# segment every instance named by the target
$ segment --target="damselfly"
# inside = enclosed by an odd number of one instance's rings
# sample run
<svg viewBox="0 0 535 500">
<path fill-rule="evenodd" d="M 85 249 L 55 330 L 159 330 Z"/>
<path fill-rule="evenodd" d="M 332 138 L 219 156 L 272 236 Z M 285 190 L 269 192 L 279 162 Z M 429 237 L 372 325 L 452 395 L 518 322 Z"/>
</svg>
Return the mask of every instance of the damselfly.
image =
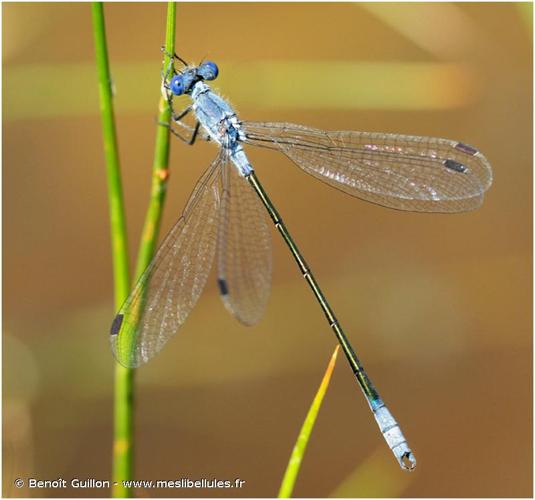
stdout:
<svg viewBox="0 0 535 500">
<path fill-rule="evenodd" d="M 173 68 L 172 79 L 164 78 L 163 89 L 171 105 L 173 96 L 188 95 L 193 103 L 181 113 L 172 115 L 177 125 L 188 112 L 193 112 L 197 122 L 189 142 L 193 143 L 201 127 L 207 138 L 219 146 L 218 155 L 199 180 L 180 218 L 163 241 L 155 256 L 115 318 L 111 328 L 112 349 L 118 362 L 127 367 L 136 367 L 154 357 L 184 322 L 197 301 L 206 283 L 213 261 L 216 256 L 219 291 L 225 306 L 239 321 L 247 325 L 255 325 L 262 316 L 270 294 L 271 278 L 271 248 L 267 215 L 271 219 L 294 257 L 303 276 L 311 288 L 351 367 L 387 443 L 402 467 L 411 470 L 417 462 L 395 419 L 385 405 L 360 362 L 311 271 L 278 212 L 262 186 L 242 146 L 257 146 L 280 151 L 307 173 L 326 183 L 358 198 L 395 209 L 424 212 L 460 212 L 478 208 L 492 181 L 491 168 L 484 156 L 475 148 L 459 142 L 443 139 L 390 134 L 341 131 L 325 131 L 287 123 L 248 122 L 239 120 L 231 106 L 205 83 L 218 77 L 218 67 L 213 61 L 190 67 L 176 55 L 185 67 L 179 71 Z"/>
</svg>

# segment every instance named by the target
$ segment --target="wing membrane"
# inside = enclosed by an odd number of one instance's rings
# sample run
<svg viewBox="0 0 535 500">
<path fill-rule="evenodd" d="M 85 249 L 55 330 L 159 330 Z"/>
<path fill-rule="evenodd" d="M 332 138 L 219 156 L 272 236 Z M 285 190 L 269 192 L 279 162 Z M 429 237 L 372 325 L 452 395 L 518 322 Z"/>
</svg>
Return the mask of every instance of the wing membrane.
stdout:
<svg viewBox="0 0 535 500">
<path fill-rule="evenodd" d="M 266 212 L 259 199 L 245 178 L 239 175 L 233 165 L 227 164 L 223 171 L 223 188 L 220 227 L 218 239 L 218 281 L 221 297 L 226 308 L 241 322 L 246 325 L 254 325 L 261 319 L 270 296 L 272 263 L 271 240 Z"/>
<path fill-rule="evenodd" d="M 181 216 L 163 241 L 156 254 L 116 316 L 111 329 L 111 340 L 112 350 L 118 362 L 127 367 L 135 367 L 147 361 L 157 353 L 184 322 L 196 303 L 206 283 L 212 264 L 216 246 L 220 196 L 218 182 L 220 178 L 220 166 L 223 156 L 221 152 L 198 182 Z"/>
<path fill-rule="evenodd" d="M 481 204 L 484 193 L 492 184 L 492 171 L 486 158 L 476 149 L 461 143 L 444 139 L 390 134 L 343 131 L 325 131 L 287 123 L 244 122 L 245 143 L 279 150 L 306 172 L 328 184 L 356 197 L 391 208 L 413 211 L 434 212 L 459 212 L 476 208 Z"/>
</svg>

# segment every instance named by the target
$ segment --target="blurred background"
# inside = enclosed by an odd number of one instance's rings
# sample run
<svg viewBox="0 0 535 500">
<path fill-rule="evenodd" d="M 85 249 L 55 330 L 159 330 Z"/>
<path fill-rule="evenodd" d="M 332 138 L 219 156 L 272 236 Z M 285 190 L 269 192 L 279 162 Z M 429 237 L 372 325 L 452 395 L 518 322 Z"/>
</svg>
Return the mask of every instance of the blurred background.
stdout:
<svg viewBox="0 0 535 500">
<path fill-rule="evenodd" d="M 470 214 L 446 215 L 402 213 L 362 202 L 321 184 L 275 152 L 250 151 L 253 164 L 308 260 L 377 387 L 400 422 L 419 462 L 412 475 L 400 470 L 382 438 L 344 359 L 340 358 L 304 460 L 294 495 L 309 497 L 524 497 L 532 495 L 532 18 L 531 4 L 497 3 L 325 4 L 179 3 L 176 51 L 189 62 L 209 58 L 219 63 L 221 77 L 214 84 L 245 120 L 288 121 L 324 128 L 377 131 L 446 137 L 477 146 L 492 163 L 495 180 L 481 209 Z M 111 478 L 113 360 L 108 343 L 109 326 L 114 313 L 107 196 L 89 4 L 3 4 L 3 438 L 3 496 L 109 496 L 108 490 L 32 490 L 13 487 L 14 478 Z M 334 338 L 279 235 L 273 232 L 274 269 L 272 297 L 264 320 L 256 328 L 243 327 L 227 314 L 218 297 L 214 275 L 184 327 L 155 360 L 137 371 L 136 412 L 136 479 L 245 479 L 243 490 L 137 490 L 137 496 L 222 496 L 267 497 L 276 495 L 294 440 L 334 348 Z M 132 263 L 136 252 L 149 192 L 166 13 L 166 4 L 106 4 L 107 25 Z M 166 232 L 179 215 L 193 184 L 217 152 L 211 143 L 187 147 L 177 140 L 172 143 L 171 176 L 162 230 Z"/>
</svg>

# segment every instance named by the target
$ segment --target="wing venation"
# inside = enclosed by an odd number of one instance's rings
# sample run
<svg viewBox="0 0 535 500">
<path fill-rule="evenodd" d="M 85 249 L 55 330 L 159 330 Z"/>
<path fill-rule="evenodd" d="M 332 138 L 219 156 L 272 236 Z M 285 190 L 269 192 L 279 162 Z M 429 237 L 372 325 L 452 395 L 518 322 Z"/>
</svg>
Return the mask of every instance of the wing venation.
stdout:
<svg viewBox="0 0 535 500">
<path fill-rule="evenodd" d="M 136 367 L 152 358 L 176 332 L 184 322 L 196 303 L 206 283 L 212 264 L 216 247 L 220 197 L 220 166 L 225 154 L 221 152 L 198 182 L 180 218 L 164 239 L 155 256 L 136 284 L 132 292 L 119 311 L 112 325 L 110 338 L 113 352 L 118 362 L 127 367 Z"/>
<path fill-rule="evenodd" d="M 285 123 L 244 122 L 245 142 L 254 145 L 279 150 L 307 173 L 330 185 L 359 198 L 388 207 L 402 210 L 432 212 L 459 212 L 477 208 L 481 203 L 485 192 L 492 184 L 492 171 L 486 158 L 475 148 L 458 142 L 444 139 L 391 134 L 342 131 L 326 131 Z"/>
</svg>

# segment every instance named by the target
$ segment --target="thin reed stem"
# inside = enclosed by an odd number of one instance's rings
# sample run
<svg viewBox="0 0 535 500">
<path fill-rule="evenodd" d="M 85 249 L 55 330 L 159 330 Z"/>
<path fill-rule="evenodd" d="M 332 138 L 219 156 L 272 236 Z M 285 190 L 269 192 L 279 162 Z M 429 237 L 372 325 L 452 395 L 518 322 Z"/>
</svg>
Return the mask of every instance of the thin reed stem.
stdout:
<svg viewBox="0 0 535 500">
<path fill-rule="evenodd" d="M 158 125 L 156 135 L 154 160 L 153 161 L 151 194 L 141 238 L 136 269 L 136 275 L 138 278 L 151 261 L 156 248 L 169 175 L 170 128 L 165 125 L 170 123 L 172 110 L 164 97 L 160 95 L 159 104 Z M 175 52 L 174 46 L 176 23 L 176 6 L 174 2 L 168 2 L 165 48 L 162 72 L 166 73 L 172 61 L 169 55 Z"/>
<path fill-rule="evenodd" d="M 116 131 L 114 117 L 113 100 L 106 39 L 103 6 L 101 2 L 93 2 L 92 7 L 93 27 L 94 31 L 100 102 L 100 106 L 103 131 L 104 150 L 108 183 L 108 195 L 110 202 L 110 222 L 114 279 L 115 305 L 119 308 L 128 295 L 130 287 L 128 264 L 128 256 L 125 212 Z"/>
<path fill-rule="evenodd" d="M 102 2 L 93 2 L 92 7 L 92 14 L 98 76 L 105 157 L 107 168 L 114 278 L 115 304 L 117 311 L 129 294 L 130 286 L 125 215 L 114 115 L 103 6 Z M 116 363 L 115 368 L 113 462 L 113 483 L 112 492 L 114 497 L 123 498 L 132 496 L 132 488 L 124 483 L 133 479 L 134 433 L 134 372 Z M 157 132 L 151 195 L 136 267 L 136 276 L 140 275 L 152 258 L 156 247 L 168 175 L 169 141 L 169 128 L 159 125 Z M 174 53 L 175 24 L 175 2 L 169 2 L 167 14 L 165 47 L 168 54 Z M 166 100 L 160 97 L 158 123 L 170 123 L 171 111 Z M 170 62 L 169 57 L 165 55 L 163 69 L 164 73 Z"/>
<path fill-rule="evenodd" d="M 92 13 L 95 44 L 104 145 L 108 184 L 108 195 L 110 202 L 110 219 L 114 280 L 115 310 L 119 309 L 129 293 L 130 285 L 125 212 L 113 106 L 113 99 L 106 36 L 103 4 L 95 1 L 92 5 Z M 116 363 L 115 368 L 114 403 L 113 468 L 112 476 L 114 484 L 112 491 L 114 497 L 130 497 L 132 493 L 130 489 L 124 487 L 122 481 L 133 479 L 133 373 Z"/>
</svg>

